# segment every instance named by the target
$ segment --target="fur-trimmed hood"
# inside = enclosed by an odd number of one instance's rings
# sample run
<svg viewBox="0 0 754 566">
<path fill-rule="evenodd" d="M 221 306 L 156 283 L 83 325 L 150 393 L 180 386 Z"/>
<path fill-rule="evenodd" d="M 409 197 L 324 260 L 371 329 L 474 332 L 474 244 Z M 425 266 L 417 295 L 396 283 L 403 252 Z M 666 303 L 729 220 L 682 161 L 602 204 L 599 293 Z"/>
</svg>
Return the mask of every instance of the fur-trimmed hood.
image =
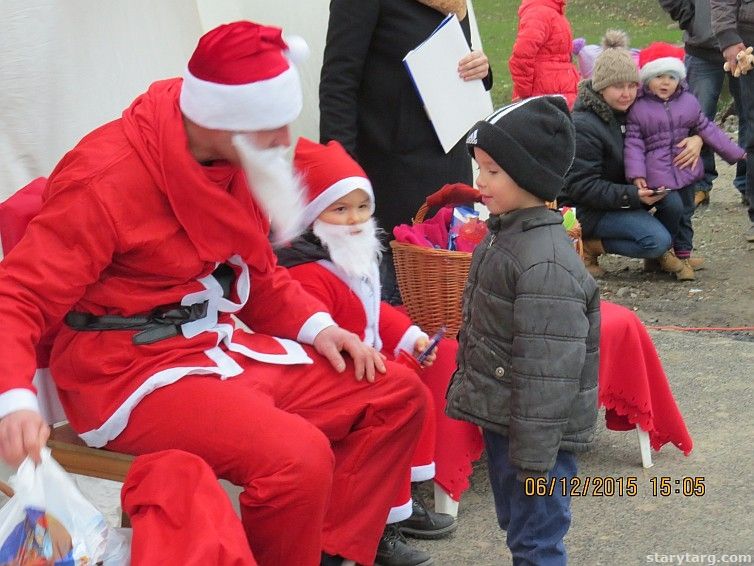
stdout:
<svg viewBox="0 0 754 566">
<path fill-rule="evenodd" d="M 591 79 L 587 79 L 580 82 L 578 86 L 578 96 L 573 110 L 574 112 L 583 111 L 590 111 L 594 113 L 606 123 L 617 121 L 617 112 L 610 107 L 601 95 L 592 88 L 592 83 Z"/>
</svg>

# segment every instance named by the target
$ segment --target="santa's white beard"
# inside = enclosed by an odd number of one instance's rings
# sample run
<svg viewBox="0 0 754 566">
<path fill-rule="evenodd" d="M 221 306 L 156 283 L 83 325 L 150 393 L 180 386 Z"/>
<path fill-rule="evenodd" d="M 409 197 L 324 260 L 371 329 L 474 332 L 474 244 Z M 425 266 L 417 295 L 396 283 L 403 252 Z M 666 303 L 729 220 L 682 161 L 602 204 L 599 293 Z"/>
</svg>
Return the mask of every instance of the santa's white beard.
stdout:
<svg viewBox="0 0 754 566">
<path fill-rule="evenodd" d="M 313 232 L 320 240 L 328 252 L 333 263 L 344 271 L 347 275 L 361 278 L 379 276 L 376 268 L 381 257 L 382 247 L 379 237 L 381 231 L 372 217 L 362 224 L 350 225 L 338 225 L 315 220 L 312 227 Z"/>
<path fill-rule="evenodd" d="M 303 214 L 305 206 L 304 196 L 305 190 L 300 178 L 294 172 L 292 165 L 285 157 L 285 149 L 281 147 L 258 149 L 246 134 L 235 134 L 232 139 L 244 169 L 253 198 L 262 208 L 269 218 L 271 227 L 271 241 L 276 247 L 291 241 L 303 231 Z"/>
</svg>

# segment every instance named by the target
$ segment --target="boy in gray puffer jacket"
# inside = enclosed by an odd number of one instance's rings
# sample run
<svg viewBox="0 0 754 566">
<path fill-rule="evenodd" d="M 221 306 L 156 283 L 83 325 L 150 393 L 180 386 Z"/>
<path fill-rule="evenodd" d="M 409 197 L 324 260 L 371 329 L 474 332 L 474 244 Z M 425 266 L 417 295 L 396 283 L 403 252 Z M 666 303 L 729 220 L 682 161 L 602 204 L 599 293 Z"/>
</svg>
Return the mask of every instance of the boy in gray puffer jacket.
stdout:
<svg viewBox="0 0 754 566">
<path fill-rule="evenodd" d="M 447 392 L 447 415 L 482 426 L 498 520 L 506 533 L 514 564 L 558 565 L 567 563 L 563 538 L 570 526 L 569 486 L 577 470 L 575 452 L 586 450 L 592 441 L 596 422 L 599 338 L 599 291 L 564 231 L 560 214 L 544 205 L 558 195 L 575 154 L 574 129 L 564 98 L 554 96 L 533 97 L 502 108 L 473 127 L 466 142 L 479 167 L 478 187 L 490 214 L 488 235 L 475 249 L 464 294 L 462 326 L 459 337 L 458 366 Z"/>
</svg>

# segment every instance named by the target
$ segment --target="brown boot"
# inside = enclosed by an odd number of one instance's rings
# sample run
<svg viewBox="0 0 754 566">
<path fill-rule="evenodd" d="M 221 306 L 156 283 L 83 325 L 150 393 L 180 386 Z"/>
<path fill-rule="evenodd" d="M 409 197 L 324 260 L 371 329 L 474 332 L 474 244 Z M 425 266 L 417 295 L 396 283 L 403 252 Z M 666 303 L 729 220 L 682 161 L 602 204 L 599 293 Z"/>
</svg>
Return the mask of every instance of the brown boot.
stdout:
<svg viewBox="0 0 754 566">
<path fill-rule="evenodd" d="M 694 271 L 696 271 L 704 269 L 704 265 L 705 259 L 699 256 L 692 256 L 694 257 L 689 257 L 687 261 Z"/>
<path fill-rule="evenodd" d="M 657 273 L 663 271 L 663 270 L 660 264 L 659 258 L 645 258 L 643 261 L 643 271 L 650 273 Z"/>
<path fill-rule="evenodd" d="M 685 260 L 682 260 L 682 269 L 674 273 L 678 281 L 691 281 L 695 280 L 694 270 L 690 264 L 688 259 Z"/>
<path fill-rule="evenodd" d="M 672 250 L 668 250 L 659 258 L 659 262 L 661 269 L 669 273 L 676 273 L 682 270 L 684 266 L 683 261 L 677 258 Z"/>
<path fill-rule="evenodd" d="M 694 198 L 694 202 L 695 208 L 702 205 L 708 205 L 710 201 L 709 192 L 707 191 L 700 190 L 695 192 Z"/>
<path fill-rule="evenodd" d="M 601 240 L 597 239 L 585 239 L 583 242 L 583 258 L 584 264 L 588 272 L 594 277 L 603 277 L 606 273 L 604 269 L 599 266 L 597 258 L 605 253 Z"/>
</svg>

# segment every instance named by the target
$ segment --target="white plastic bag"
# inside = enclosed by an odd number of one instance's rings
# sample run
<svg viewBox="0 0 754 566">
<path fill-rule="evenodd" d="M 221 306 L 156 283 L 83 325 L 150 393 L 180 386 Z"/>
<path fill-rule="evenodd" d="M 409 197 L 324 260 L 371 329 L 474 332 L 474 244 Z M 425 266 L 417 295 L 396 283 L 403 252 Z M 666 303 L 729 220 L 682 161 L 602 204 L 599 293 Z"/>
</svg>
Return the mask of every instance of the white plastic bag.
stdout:
<svg viewBox="0 0 754 566">
<path fill-rule="evenodd" d="M 80 493 L 73 480 L 51 456 L 49 449 L 43 448 L 41 464 L 37 466 L 28 458 L 20 465 L 16 474 L 8 480 L 16 493 L 0 511 L 0 566 L 91 566 L 102 562 L 110 566 L 127 566 L 130 561 L 126 541 L 121 534 L 109 526 L 103 514 L 98 510 Z"/>
</svg>

